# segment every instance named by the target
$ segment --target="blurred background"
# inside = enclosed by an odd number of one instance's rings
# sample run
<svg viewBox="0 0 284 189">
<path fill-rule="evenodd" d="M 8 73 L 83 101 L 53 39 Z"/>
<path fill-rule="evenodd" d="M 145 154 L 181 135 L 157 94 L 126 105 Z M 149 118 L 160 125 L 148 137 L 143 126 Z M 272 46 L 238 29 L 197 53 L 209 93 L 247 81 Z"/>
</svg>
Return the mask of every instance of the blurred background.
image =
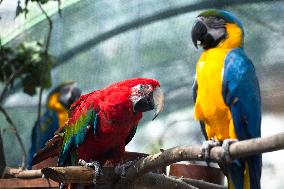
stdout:
<svg viewBox="0 0 284 189">
<path fill-rule="evenodd" d="M 53 26 L 50 43 L 49 54 L 55 57 L 56 63 L 51 70 L 52 87 L 48 90 L 43 90 L 43 110 L 48 91 L 55 86 L 65 81 L 76 81 L 84 94 L 106 86 L 114 82 L 133 77 L 150 77 L 159 80 L 166 96 L 164 112 L 154 121 L 150 121 L 152 113 L 146 113 L 134 138 L 128 146 L 126 150 L 150 153 L 159 152 L 160 147 L 165 149 L 179 145 L 201 144 L 204 139 L 201 134 L 199 125 L 193 118 L 193 103 L 191 90 L 195 69 L 195 64 L 201 52 L 194 47 L 191 41 L 190 32 L 195 18 L 202 10 L 210 8 L 219 8 L 231 11 L 242 20 L 245 32 L 245 50 L 254 63 L 260 83 L 263 104 L 262 135 L 267 136 L 284 131 L 284 44 L 284 1 L 231 1 L 216 1 L 186 0 L 166 0 L 160 1 L 149 0 L 61 0 L 61 16 L 58 12 L 58 3 L 53 1 L 46 3 L 43 7 L 52 20 Z M 18 0 L 4 0 L 0 5 L 0 35 L 2 44 L 13 48 L 22 42 L 40 41 L 44 43 L 48 30 L 48 24 L 45 16 L 35 3 L 28 3 L 29 12 L 26 16 L 22 14 L 15 17 Z M 3 106 L 13 119 L 27 151 L 31 144 L 31 133 L 34 123 L 37 118 L 38 94 L 32 97 L 26 94 L 22 90 L 20 82 L 16 82 L 3 102 Z M 284 155 L 283 151 L 263 154 L 263 173 L 262 180 L 263 188 L 269 188 L 280 189 L 284 187 L 284 163 L 281 159 Z M 14 167 L 20 165 L 22 152 L 13 132 L 6 128 L 10 128 L 4 116 L 0 113 L 0 125 L 7 164 Z M 2 91 L 5 85 L 1 85 Z"/>
</svg>

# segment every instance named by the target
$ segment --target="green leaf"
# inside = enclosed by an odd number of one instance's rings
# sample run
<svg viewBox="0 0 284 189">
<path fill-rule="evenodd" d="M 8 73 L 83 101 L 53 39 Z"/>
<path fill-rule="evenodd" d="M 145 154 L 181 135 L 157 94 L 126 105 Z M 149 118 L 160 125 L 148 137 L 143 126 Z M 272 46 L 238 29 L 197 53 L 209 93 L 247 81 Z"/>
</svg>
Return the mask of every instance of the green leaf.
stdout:
<svg viewBox="0 0 284 189">
<path fill-rule="evenodd" d="M 32 95 L 36 94 L 36 90 L 35 88 L 36 86 L 34 78 L 30 77 L 32 76 L 28 76 L 22 79 L 23 91 L 27 94 L 31 96 L 34 96 Z"/>
<path fill-rule="evenodd" d="M 32 95 L 36 94 L 36 88 L 41 87 L 46 89 L 51 87 L 51 70 L 52 66 L 55 62 L 55 59 L 51 56 L 44 53 L 43 47 L 40 43 L 36 42 L 31 42 L 27 43 L 21 43 L 15 48 L 8 47 L 0 45 L 0 82 L 6 82 L 9 77 L 13 74 L 19 69 L 23 70 L 9 83 L 9 87 L 11 87 L 15 80 L 22 80 L 23 91 L 28 94 Z"/>
</svg>

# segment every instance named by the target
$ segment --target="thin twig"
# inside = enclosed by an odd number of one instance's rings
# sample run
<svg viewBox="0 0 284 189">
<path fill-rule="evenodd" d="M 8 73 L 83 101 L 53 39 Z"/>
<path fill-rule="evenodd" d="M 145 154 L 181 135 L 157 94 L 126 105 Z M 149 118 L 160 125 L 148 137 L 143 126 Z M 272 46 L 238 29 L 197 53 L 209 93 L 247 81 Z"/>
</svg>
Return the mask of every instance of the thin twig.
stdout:
<svg viewBox="0 0 284 189">
<path fill-rule="evenodd" d="M 53 26 L 51 18 L 49 17 L 46 11 L 45 11 L 40 3 L 41 2 L 37 2 L 38 6 L 42 12 L 45 16 L 48 22 L 49 29 L 48 30 L 48 34 L 46 40 L 45 48 L 44 52 L 45 58 L 45 62 L 43 63 L 47 64 L 48 62 L 48 52 L 50 44 L 50 42 L 52 31 Z M 41 121 L 40 123 L 41 112 L 42 98 L 43 90 L 42 83 L 41 83 L 39 95 L 38 110 L 38 115 L 37 119 L 40 127 Z"/>
<path fill-rule="evenodd" d="M 2 134 L 2 132 L 3 134 L 2 129 L 0 129 L 0 179 L 3 178 L 6 167 L 6 164 L 4 150 L 3 145 Z"/>
<path fill-rule="evenodd" d="M 38 106 L 38 112 L 37 117 L 39 128 L 41 124 L 40 118 L 41 116 L 41 111 L 42 99 L 43 89 L 40 85 L 39 97 Z"/>
<path fill-rule="evenodd" d="M 22 72 L 26 65 L 24 65 L 17 70 L 11 74 L 5 83 L 5 85 L 0 95 L 0 111 L 2 112 L 10 126 L 13 129 L 14 133 L 15 134 L 18 141 L 23 152 L 22 163 L 22 168 L 25 168 L 25 166 L 27 155 L 24 145 L 24 144 L 18 132 L 17 128 L 13 122 L 7 111 L 2 107 L 2 103 L 11 84 L 20 73 Z"/>
<path fill-rule="evenodd" d="M 62 16 L 61 4 L 61 0 L 58 0 L 58 13 L 61 18 Z"/>
<path fill-rule="evenodd" d="M 25 149 L 24 144 L 18 132 L 16 127 L 11 118 L 5 109 L 0 105 L 0 110 L 3 114 L 5 117 L 5 118 L 11 127 L 13 128 L 14 132 L 15 135 L 18 141 L 23 152 L 22 162 L 22 166 L 21 166 L 24 170 L 26 161 L 27 153 Z"/>
<path fill-rule="evenodd" d="M 0 103 L 1 105 L 4 98 L 5 97 L 8 90 L 9 86 L 15 79 L 23 70 L 25 67 L 25 65 L 21 66 L 23 67 L 20 67 L 17 71 L 13 72 L 5 83 L 5 85 L 0 95 Z"/>
</svg>

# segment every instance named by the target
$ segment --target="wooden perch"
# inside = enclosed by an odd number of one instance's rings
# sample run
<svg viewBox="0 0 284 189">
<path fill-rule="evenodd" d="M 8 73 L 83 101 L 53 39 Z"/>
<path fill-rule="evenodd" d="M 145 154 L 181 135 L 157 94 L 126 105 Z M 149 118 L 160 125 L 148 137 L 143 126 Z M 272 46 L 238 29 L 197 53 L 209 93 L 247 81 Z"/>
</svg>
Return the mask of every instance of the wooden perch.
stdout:
<svg viewBox="0 0 284 189">
<path fill-rule="evenodd" d="M 43 176 L 41 172 L 41 170 L 24 170 L 20 168 L 21 169 L 10 168 L 6 168 L 4 175 L 4 178 L 20 178 L 24 179 L 41 178 Z"/>
<path fill-rule="evenodd" d="M 201 146 L 180 146 L 178 147 L 172 148 L 159 153 L 158 154 L 150 155 L 136 162 L 136 164 L 128 169 L 126 173 L 126 179 L 130 182 L 132 182 L 140 176 L 152 170 L 154 170 L 161 166 L 166 166 L 176 162 L 183 161 L 203 161 L 204 159 L 201 154 Z M 231 145 L 229 149 L 230 153 L 232 159 L 236 159 L 247 156 L 284 149 L 284 133 L 280 133 L 269 137 L 259 138 L 247 140 L 236 142 Z M 213 162 L 224 162 L 224 149 L 218 146 L 211 149 L 210 158 Z"/>
<path fill-rule="evenodd" d="M 134 185 L 133 189 L 134 188 L 136 188 L 136 186 L 140 186 L 153 189 L 158 189 L 162 188 L 167 189 L 165 188 L 172 189 L 199 189 L 188 183 L 181 180 L 181 179 L 168 176 L 162 174 L 148 173 L 142 176 L 133 183 Z M 120 188 L 124 188 L 122 187 L 120 186 Z M 124 185 L 121 186 L 125 186 L 125 183 Z"/>
<path fill-rule="evenodd" d="M 121 178 L 114 173 L 112 167 L 103 167 L 103 176 L 95 178 L 95 173 L 93 169 L 85 167 L 73 166 L 67 167 L 54 167 L 46 168 L 42 169 L 42 173 L 47 177 L 57 182 L 74 183 L 89 184 L 96 183 L 96 187 L 103 188 L 112 188 L 113 184 L 117 182 Z M 184 179 L 175 177 L 167 176 L 163 174 L 151 173 L 146 173 L 140 177 L 133 183 L 129 184 L 129 188 L 139 188 L 143 187 L 155 189 L 163 188 L 180 189 L 197 189 L 195 186 L 202 188 L 203 184 L 205 186 L 204 189 L 210 188 L 215 189 L 225 189 L 225 187 L 203 181 L 200 181 L 192 179 Z M 115 186 L 119 188 L 124 188 L 127 184 L 123 178 L 119 184 Z"/>
<path fill-rule="evenodd" d="M 179 179 L 182 181 L 187 183 L 200 189 L 227 189 L 227 187 L 216 184 L 211 183 L 200 180 L 198 180 L 187 178 L 177 178 Z M 178 177 L 174 177 L 176 178 Z"/>
<path fill-rule="evenodd" d="M 159 186 L 159 182 L 153 182 L 153 173 L 147 173 L 149 172 L 158 169 L 157 168 L 166 166 L 179 161 L 203 161 L 204 159 L 201 154 L 201 146 L 180 146 L 178 147 L 172 148 L 156 154 L 148 156 L 137 161 L 134 166 L 130 167 L 126 170 L 126 174 L 125 178 L 121 179 L 113 173 L 113 168 L 107 167 L 103 168 L 103 175 L 95 179 L 95 174 L 93 169 L 84 167 L 54 167 L 42 169 L 42 173 L 47 177 L 58 182 L 71 183 L 91 183 L 95 180 L 97 184 L 105 184 L 116 183 L 114 188 L 126 187 L 125 183 L 137 185 L 140 184 L 142 185 L 146 183 L 155 183 Z M 247 156 L 284 149 L 284 133 L 280 133 L 269 137 L 259 138 L 241 141 L 232 144 L 229 149 L 232 159 L 236 159 Z M 224 149 L 221 147 L 215 147 L 211 149 L 210 158 L 213 162 L 224 162 Z M 198 188 L 214 188 L 203 186 L 208 183 L 198 182 L 191 182 L 191 179 L 182 179 L 177 182 L 183 186 L 189 188 L 194 188 L 194 186 L 198 186 Z M 168 181 L 176 178 L 160 175 L 158 179 L 163 179 Z M 223 187 L 216 185 L 215 189 Z M 156 181 L 158 176 L 155 176 Z M 183 184 L 187 182 L 187 185 Z"/>
<path fill-rule="evenodd" d="M 49 178 L 57 182 L 62 183 L 60 182 L 67 183 L 75 183 L 90 184 L 95 182 L 98 185 L 105 185 L 110 184 L 118 180 L 119 178 L 113 171 L 113 167 L 104 167 L 102 168 L 103 176 L 97 177 L 96 178 L 94 169 L 86 167 L 80 166 L 69 166 L 67 167 L 57 167 L 43 168 L 42 171 L 46 178 Z"/>
</svg>

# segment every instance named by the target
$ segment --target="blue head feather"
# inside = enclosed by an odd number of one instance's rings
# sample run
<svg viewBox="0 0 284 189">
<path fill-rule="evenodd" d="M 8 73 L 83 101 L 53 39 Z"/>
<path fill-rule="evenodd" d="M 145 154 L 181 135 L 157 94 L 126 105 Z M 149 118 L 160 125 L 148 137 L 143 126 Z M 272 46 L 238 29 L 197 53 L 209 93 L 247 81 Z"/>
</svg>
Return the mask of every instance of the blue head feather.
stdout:
<svg viewBox="0 0 284 189">
<path fill-rule="evenodd" d="M 233 23 L 237 24 L 243 31 L 243 26 L 241 21 L 234 15 L 230 12 L 224 10 L 220 10 L 213 9 L 205 11 L 198 15 L 199 16 L 208 17 L 212 16 L 217 17 L 219 17 L 223 19 L 227 22 L 229 23 Z"/>
</svg>

